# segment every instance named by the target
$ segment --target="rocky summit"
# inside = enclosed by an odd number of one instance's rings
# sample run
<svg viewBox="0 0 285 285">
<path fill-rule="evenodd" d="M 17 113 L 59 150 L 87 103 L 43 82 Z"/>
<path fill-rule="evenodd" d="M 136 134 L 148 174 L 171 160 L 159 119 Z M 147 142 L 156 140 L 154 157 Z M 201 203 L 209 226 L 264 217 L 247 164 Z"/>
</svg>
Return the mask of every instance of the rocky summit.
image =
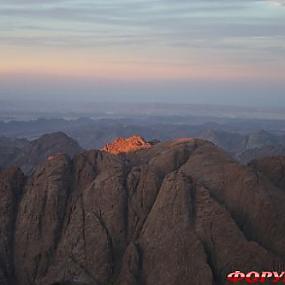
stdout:
<svg viewBox="0 0 285 285">
<path fill-rule="evenodd" d="M 72 159 L 65 155 L 59 154 L 41 164 L 28 178 L 19 169 L 13 168 L 0 172 L 0 218 L 0 285 L 53 285 L 57 284 L 114 285 L 211 285 L 227 284 L 226 277 L 228 273 L 238 270 L 243 272 L 256 271 L 272 271 L 276 266 L 285 264 L 285 217 L 284 213 L 285 197 L 283 185 L 278 175 L 283 171 L 278 160 L 241 165 L 211 143 L 195 139 L 190 140 L 182 139 L 157 144 L 129 153 L 129 141 L 124 141 L 121 148 L 107 146 L 104 151 L 97 150 L 81 152 Z M 275 176 L 267 165 L 273 165 L 279 172 Z"/>
<path fill-rule="evenodd" d="M 121 138 L 121 137 L 116 139 L 110 144 L 106 144 L 102 150 L 113 154 L 117 154 L 131 152 L 143 149 L 150 148 L 152 144 L 148 142 L 143 138 L 141 136 L 136 135 L 126 138 Z"/>
</svg>

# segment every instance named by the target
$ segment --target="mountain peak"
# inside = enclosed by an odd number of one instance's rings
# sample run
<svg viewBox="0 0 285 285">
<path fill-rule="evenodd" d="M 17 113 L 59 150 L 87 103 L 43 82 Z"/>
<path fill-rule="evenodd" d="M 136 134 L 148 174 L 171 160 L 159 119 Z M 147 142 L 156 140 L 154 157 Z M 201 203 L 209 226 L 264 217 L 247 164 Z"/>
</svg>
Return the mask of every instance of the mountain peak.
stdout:
<svg viewBox="0 0 285 285">
<path fill-rule="evenodd" d="M 111 143 L 104 146 L 103 151 L 105 151 L 114 154 L 124 153 L 131 152 L 143 149 L 149 148 L 153 145 L 149 142 L 148 142 L 142 137 L 138 135 L 133 135 L 133 136 L 126 138 L 124 138 L 120 137 L 116 139 Z"/>
</svg>

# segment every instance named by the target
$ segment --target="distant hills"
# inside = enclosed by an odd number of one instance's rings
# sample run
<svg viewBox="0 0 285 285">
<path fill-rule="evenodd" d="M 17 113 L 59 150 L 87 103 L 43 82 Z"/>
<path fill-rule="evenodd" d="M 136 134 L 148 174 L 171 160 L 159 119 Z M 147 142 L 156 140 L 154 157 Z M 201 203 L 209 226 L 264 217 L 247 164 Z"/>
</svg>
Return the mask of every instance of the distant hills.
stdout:
<svg viewBox="0 0 285 285">
<path fill-rule="evenodd" d="M 277 155 L 285 155 L 285 135 L 276 135 L 262 130 L 243 135 L 238 133 L 234 133 L 216 130 L 208 130 L 197 137 L 199 137 L 208 140 L 214 143 L 218 146 L 222 148 L 233 155 L 233 157 L 243 163 L 246 163 L 254 159 Z"/>
<path fill-rule="evenodd" d="M 98 119 L 82 118 L 74 120 L 56 119 L 41 119 L 33 121 L 20 122 L 16 121 L 6 122 L 0 122 L 0 150 L 2 154 L 0 163 L 0 167 L 10 165 L 16 161 L 18 165 L 23 164 L 19 159 L 22 147 L 28 148 L 28 141 L 34 140 L 47 133 L 62 132 L 66 133 L 69 137 L 78 142 L 83 149 L 88 149 L 101 148 L 105 145 L 118 137 L 129 137 L 135 134 L 139 134 L 148 141 L 156 140 L 163 141 L 169 140 L 180 137 L 185 137 L 200 138 L 211 141 L 229 153 L 236 159 L 244 163 L 246 163 L 256 158 L 260 158 L 273 155 L 280 155 L 285 154 L 284 148 L 285 142 L 284 122 L 266 120 L 262 121 L 250 120 L 226 120 L 218 122 L 200 122 L 198 118 L 193 119 L 186 117 L 158 117 L 142 117 L 110 119 Z"/>
<path fill-rule="evenodd" d="M 61 132 L 49 134 L 44 135 L 37 139 L 30 141 L 26 139 L 14 139 L 3 137 L 0 138 L 0 168 L 6 168 L 12 166 L 20 167 L 25 174 L 30 174 L 32 170 L 42 162 L 48 159 L 49 156 L 56 154 L 66 154 L 72 158 L 76 154 L 81 151 L 81 148 L 76 141 L 69 137 L 65 134 Z"/>
</svg>

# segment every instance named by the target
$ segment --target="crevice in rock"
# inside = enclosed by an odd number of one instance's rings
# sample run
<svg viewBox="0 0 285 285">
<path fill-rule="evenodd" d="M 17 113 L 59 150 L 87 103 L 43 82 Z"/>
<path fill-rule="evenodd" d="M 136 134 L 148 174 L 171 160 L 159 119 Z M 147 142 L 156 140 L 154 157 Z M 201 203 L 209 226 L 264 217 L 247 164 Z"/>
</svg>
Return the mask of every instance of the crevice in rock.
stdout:
<svg viewBox="0 0 285 285">
<path fill-rule="evenodd" d="M 218 203 L 220 207 L 224 208 L 228 213 L 236 226 L 243 235 L 245 239 L 247 242 L 251 242 L 253 241 L 261 248 L 262 248 L 272 255 L 281 260 L 283 259 L 282 256 L 281 256 L 270 248 L 266 247 L 263 243 L 256 239 L 250 238 L 249 237 L 249 236 L 242 225 L 242 224 L 239 220 L 238 222 L 239 219 L 234 217 L 231 211 L 227 206 L 225 203 L 223 203 L 213 192 L 215 191 L 211 191 L 211 189 L 204 184 L 199 182 L 197 185 L 204 187 L 208 192 L 211 199 L 212 199 L 217 203 Z"/>
<path fill-rule="evenodd" d="M 115 261 L 114 250 L 112 237 L 108 228 L 106 224 L 103 219 L 101 210 L 99 208 L 99 212 L 97 213 L 93 211 L 94 214 L 97 219 L 97 220 L 105 232 L 106 234 L 108 246 L 109 251 L 110 249 L 111 257 L 111 274 L 113 275 L 115 272 Z"/>
<path fill-rule="evenodd" d="M 97 280 L 97 278 L 85 267 L 87 266 L 84 266 L 78 261 L 77 260 L 73 254 L 71 252 L 70 257 L 70 258 L 74 264 L 76 264 L 82 271 L 83 272 L 91 279 L 92 279 L 93 283 L 94 282 L 96 283 L 93 285 L 105 285 L 103 284 Z"/>
<path fill-rule="evenodd" d="M 16 230 L 16 224 L 19 208 L 20 202 L 23 196 L 24 192 L 24 190 L 27 184 L 28 178 L 23 175 L 23 179 L 17 186 L 17 187 L 19 191 L 15 196 L 15 202 L 13 219 L 12 224 L 12 233 L 10 245 L 11 249 L 11 256 L 12 270 L 11 275 L 8 280 L 10 284 L 14 284 L 16 283 L 15 264 L 15 250 Z M 15 180 L 14 183 L 16 182 Z"/>
</svg>

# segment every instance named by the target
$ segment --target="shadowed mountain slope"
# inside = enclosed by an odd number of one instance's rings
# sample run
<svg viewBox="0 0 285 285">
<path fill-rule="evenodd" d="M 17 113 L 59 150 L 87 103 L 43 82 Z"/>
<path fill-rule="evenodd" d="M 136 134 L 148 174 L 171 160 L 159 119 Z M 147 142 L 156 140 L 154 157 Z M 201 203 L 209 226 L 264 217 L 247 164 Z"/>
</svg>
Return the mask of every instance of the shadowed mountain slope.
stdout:
<svg viewBox="0 0 285 285">
<path fill-rule="evenodd" d="M 269 157 L 255 160 L 249 163 L 250 166 L 254 168 L 269 179 L 274 185 L 285 191 L 285 156 L 271 156 L 273 157 Z"/>
<path fill-rule="evenodd" d="M 21 168 L 25 174 L 30 174 L 32 170 L 51 155 L 57 154 L 64 153 L 72 157 L 77 153 L 81 151 L 81 148 L 75 140 L 65 134 L 61 132 L 56 132 L 58 133 L 53 133 L 44 135 L 37 139 L 30 141 L 23 139 L 16 139 L 0 138 L 0 168 L 6 168 L 10 166 L 16 166 Z"/>
</svg>

